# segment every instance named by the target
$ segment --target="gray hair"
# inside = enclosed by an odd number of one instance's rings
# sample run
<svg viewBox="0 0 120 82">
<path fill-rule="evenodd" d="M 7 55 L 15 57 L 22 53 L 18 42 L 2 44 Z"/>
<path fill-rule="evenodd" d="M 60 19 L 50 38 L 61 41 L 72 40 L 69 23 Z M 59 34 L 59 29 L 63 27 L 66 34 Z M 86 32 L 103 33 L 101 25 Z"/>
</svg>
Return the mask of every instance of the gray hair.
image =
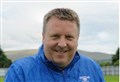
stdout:
<svg viewBox="0 0 120 82">
<path fill-rule="evenodd" d="M 46 26 L 48 22 L 51 17 L 55 17 L 61 20 L 75 21 L 77 25 L 78 29 L 78 36 L 80 32 L 79 33 L 80 29 L 80 21 L 78 16 L 76 12 L 70 9 L 66 8 L 57 8 L 55 9 L 54 9 L 50 11 L 44 16 L 43 23 L 43 34 L 44 34 L 46 30 Z"/>
</svg>

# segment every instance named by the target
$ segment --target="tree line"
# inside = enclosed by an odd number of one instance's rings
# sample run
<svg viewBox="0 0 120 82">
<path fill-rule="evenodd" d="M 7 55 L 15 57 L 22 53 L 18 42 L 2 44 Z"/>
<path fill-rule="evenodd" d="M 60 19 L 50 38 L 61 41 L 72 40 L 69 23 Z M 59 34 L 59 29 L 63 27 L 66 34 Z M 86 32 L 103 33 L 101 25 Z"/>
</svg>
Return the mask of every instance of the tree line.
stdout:
<svg viewBox="0 0 120 82">
<path fill-rule="evenodd" d="M 1 48 L 0 49 L 0 68 L 8 68 L 12 63 L 13 62 L 9 59 L 7 57 Z"/>
<path fill-rule="evenodd" d="M 119 66 L 119 49 L 120 51 L 119 47 L 116 51 L 116 52 L 112 57 L 111 62 L 101 62 L 100 65 L 103 66 Z"/>
</svg>

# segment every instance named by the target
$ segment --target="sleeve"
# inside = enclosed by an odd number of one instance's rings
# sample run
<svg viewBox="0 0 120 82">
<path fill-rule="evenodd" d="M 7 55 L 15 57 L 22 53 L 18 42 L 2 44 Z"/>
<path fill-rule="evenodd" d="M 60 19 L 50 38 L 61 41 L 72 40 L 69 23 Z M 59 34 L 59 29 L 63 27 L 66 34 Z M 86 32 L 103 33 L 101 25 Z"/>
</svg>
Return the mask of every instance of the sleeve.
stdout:
<svg viewBox="0 0 120 82">
<path fill-rule="evenodd" d="M 22 71 L 19 66 L 19 68 L 17 68 L 13 65 L 11 66 L 10 67 L 7 72 L 5 78 L 4 82 L 24 82 L 23 73 L 22 75 Z"/>
</svg>

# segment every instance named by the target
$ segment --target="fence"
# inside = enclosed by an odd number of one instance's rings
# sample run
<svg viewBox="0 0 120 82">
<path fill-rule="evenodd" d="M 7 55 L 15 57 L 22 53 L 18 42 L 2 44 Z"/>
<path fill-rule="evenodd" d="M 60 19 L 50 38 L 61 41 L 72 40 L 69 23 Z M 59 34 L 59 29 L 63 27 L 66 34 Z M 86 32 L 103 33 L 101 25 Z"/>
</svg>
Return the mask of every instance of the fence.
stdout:
<svg viewBox="0 0 120 82">
<path fill-rule="evenodd" d="M 101 67 L 104 75 L 119 75 L 119 66 L 104 66 L 102 67 Z"/>
<path fill-rule="evenodd" d="M 9 68 L 0 68 L 0 78 L 1 76 L 4 77 L 8 69 Z"/>
<path fill-rule="evenodd" d="M 105 66 L 101 67 L 102 70 L 104 75 L 119 75 L 119 66 Z M 4 77 L 8 69 L 6 68 L 0 68 L 0 76 L 3 76 Z"/>
</svg>

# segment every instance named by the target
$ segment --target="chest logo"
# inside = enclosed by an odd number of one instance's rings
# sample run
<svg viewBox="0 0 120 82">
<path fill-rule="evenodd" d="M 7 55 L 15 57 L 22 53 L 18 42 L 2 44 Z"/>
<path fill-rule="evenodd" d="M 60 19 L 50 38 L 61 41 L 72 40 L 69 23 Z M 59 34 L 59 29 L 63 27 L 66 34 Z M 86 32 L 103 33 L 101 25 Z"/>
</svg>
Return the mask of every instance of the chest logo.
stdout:
<svg viewBox="0 0 120 82">
<path fill-rule="evenodd" d="M 83 82 L 89 82 L 90 76 L 80 76 L 80 78 L 82 81 Z"/>
</svg>

